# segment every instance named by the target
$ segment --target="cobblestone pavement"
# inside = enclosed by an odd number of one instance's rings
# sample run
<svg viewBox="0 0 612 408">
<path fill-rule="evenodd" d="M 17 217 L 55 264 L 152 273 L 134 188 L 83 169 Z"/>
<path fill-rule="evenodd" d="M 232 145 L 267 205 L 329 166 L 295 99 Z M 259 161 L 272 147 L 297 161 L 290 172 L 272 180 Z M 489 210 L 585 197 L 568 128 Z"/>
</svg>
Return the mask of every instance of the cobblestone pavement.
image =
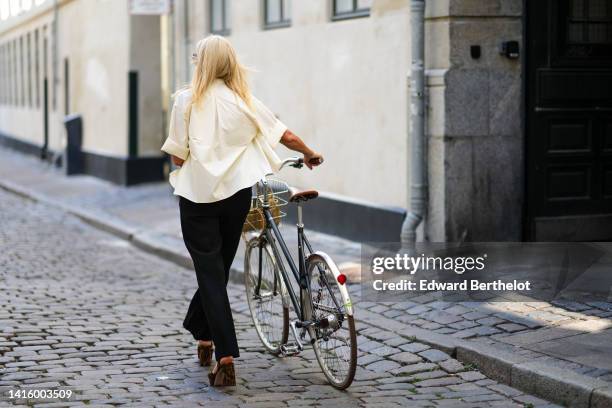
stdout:
<svg viewBox="0 0 612 408">
<path fill-rule="evenodd" d="M 383 303 L 361 302 L 361 308 L 401 322 L 437 333 L 481 343 L 493 345 L 498 348 L 525 355 L 533 360 L 545 361 L 556 366 L 605 381 L 612 382 L 612 303 L 599 301 L 587 303 L 564 301 L 542 302 L 450 302 L 436 300 L 431 294 L 413 298 L 410 302 L 392 303 Z"/>
<path fill-rule="evenodd" d="M 193 341 L 179 325 L 195 284 L 194 274 L 190 271 L 143 252 L 123 241 L 99 231 L 60 211 L 23 199 L 0 190 L 0 354 L 0 384 L 3 394 L 0 405 L 59 406 L 75 405 L 100 406 L 212 406 L 295 406 L 300 405 L 351 406 L 424 406 L 473 407 L 552 406 L 543 401 L 488 379 L 471 367 L 467 367 L 441 352 L 393 333 L 374 328 L 358 320 L 360 357 L 356 380 L 347 392 L 338 391 L 327 385 L 310 350 L 297 357 L 277 358 L 265 353 L 250 324 L 242 286 L 232 283 L 229 287 L 242 354 L 237 363 L 239 386 L 227 390 L 207 387 L 206 370 L 197 364 Z M 70 401 L 6 400 L 6 391 L 30 388 L 73 389 L 74 396 Z"/>
<path fill-rule="evenodd" d="M 429 296 L 422 296 L 409 302 L 390 304 L 360 302 L 360 309 L 371 311 L 369 322 L 374 324 L 379 316 L 388 318 L 405 329 L 414 326 L 433 332 L 480 343 L 493 344 L 496 350 L 507 350 L 534 360 L 610 382 L 612 377 L 612 302 L 579 303 L 575 302 L 507 302 L 483 303 L 469 302 L 457 303 L 441 302 Z M 186 254 L 180 233 L 176 200 L 172 196 L 167 183 L 155 183 L 129 187 L 117 186 L 89 176 L 64 176 L 59 171 L 32 157 L 19 154 L 14 151 L 0 148 L 0 174 L 11 174 L 10 181 L 40 196 L 89 211 L 112 222 L 118 220 L 134 230 L 148 242 L 168 246 L 178 253 Z M 309 238 L 316 248 L 323 248 L 339 263 L 360 260 L 361 244 L 328 235 L 308 231 Z M 290 247 L 294 247 L 295 233 L 286 222 L 282 229 Z M 234 267 L 240 270 L 242 262 L 240 249 Z M 352 285 L 355 299 L 359 295 L 358 285 Z"/>
<path fill-rule="evenodd" d="M 415 301 L 400 304 L 403 310 L 408 310 L 409 316 L 402 317 L 403 321 L 438 333 L 447 334 L 460 338 L 473 338 L 487 336 L 494 338 L 502 338 L 509 335 L 546 327 L 553 327 L 560 326 L 577 321 L 588 321 L 606 323 L 610 323 L 612 314 L 612 302 L 601 302 L 583 303 L 558 301 L 544 302 L 447 302 L 434 300 L 430 297 L 425 296 Z M 391 307 L 376 305 L 375 310 L 389 316 L 396 314 Z"/>
<path fill-rule="evenodd" d="M 612 328 L 612 302 L 593 302 L 589 303 L 569 302 L 493 302 L 489 303 L 467 302 L 460 303 L 440 302 L 430 296 L 422 296 L 411 301 L 393 305 L 370 304 L 372 311 L 394 318 L 402 314 L 399 318 L 405 323 L 443 334 L 465 339 L 481 339 L 485 341 L 497 341 L 510 336 L 581 323 L 601 328 L 608 324 Z M 178 206 L 166 182 L 148 184 L 126 187 L 119 186 L 88 176 L 65 177 L 59 171 L 35 158 L 19 154 L 14 151 L 0 148 L 0 174 L 13 174 L 13 179 L 39 193 L 62 202 L 119 218 L 138 229 L 149 228 L 156 238 L 166 243 L 170 242 L 184 252 L 178 219 Z M 308 231 L 309 240 L 318 248 L 325 248 L 339 265 L 346 261 L 359 262 L 361 254 L 361 244 L 332 236 Z M 577 371 L 590 373 L 612 381 L 610 370 L 573 364 Z M 293 226 L 288 223 L 280 225 L 290 248 L 294 248 L 295 234 Z M 242 263 L 240 250 L 234 267 L 240 268 Z M 309 214 L 305 208 L 306 220 Z"/>
<path fill-rule="evenodd" d="M 576 303 L 569 306 L 560 303 L 559 306 L 546 302 L 448 302 L 433 300 L 426 295 L 416 301 L 387 304 L 367 302 L 360 302 L 360 308 L 390 318 L 409 326 L 414 326 L 437 333 L 469 340 L 476 343 L 492 345 L 499 349 L 522 355 L 532 361 L 538 361 L 612 383 L 612 370 L 609 368 L 612 360 L 612 321 L 609 317 L 610 303 L 599 302 L 593 305 Z M 580 307 L 582 312 L 573 312 L 571 307 Z"/>
</svg>

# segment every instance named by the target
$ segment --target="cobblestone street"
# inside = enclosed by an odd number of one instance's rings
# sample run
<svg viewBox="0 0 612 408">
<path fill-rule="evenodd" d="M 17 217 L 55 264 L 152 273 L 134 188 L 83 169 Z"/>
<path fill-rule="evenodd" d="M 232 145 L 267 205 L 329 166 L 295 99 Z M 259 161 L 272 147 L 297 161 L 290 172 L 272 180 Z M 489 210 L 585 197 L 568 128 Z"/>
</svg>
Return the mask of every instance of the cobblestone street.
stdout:
<svg viewBox="0 0 612 408">
<path fill-rule="evenodd" d="M 231 283 L 229 290 L 232 299 L 242 355 L 237 364 L 238 386 L 232 389 L 214 389 L 207 386 L 206 370 L 197 364 L 194 342 L 181 327 L 183 314 L 195 285 L 195 276 L 188 270 L 141 251 L 125 241 L 99 231 L 58 210 L 0 191 L 1 252 L 0 259 L 2 295 L 0 299 L 0 384 L 3 396 L 0 405 L 66 406 L 70 405 L 185 406 L 216 403 L 225 406 L 292 406 L 296 405 L 363 406 L 547 406 L 546 402 L 486 378 L 472 367 L 467 367 L 440 351 L 393 333 L 369 326 L 359 321 L 359 305 L 357 310 L 360 356 L 356 380 L 347 392 L 337 391 L 327 385 L 309 349 L 299 357 L 277 358 L 265 353 L 251 327 L 241 284 Z M 32 388 L 72 389 L 75 395 L 68 401 L 7 400 L 8 391 Z"/>
<path fill-rule="evenodd" d="M 419 338 L 437 336 L 431 344 L 457 356 L 457 343 L 472 344 L 477 354 L 485 354 L 500 359 L 499 352 L 503 351 L 513 356 L 515 364 L 526 362 L 540 365 L 538 369 L 548 379 L 552 374 L 558 381 L 559 387 L 546 390 L 544 398 L 560 397 L 558 389 L 566 389 L 568 372 L 581 376 L 581 385 L 559 400 L 572 401 L 580 394 L 583 401 L 592 404 L 591 390 L 601 388 L 599 395 L 607 395 L 605 402 L 597 403 L 607 407 L 612 399 L 612 346 L 609 340 L 612 336 L 612 303 L 599 301 L 578 302 L 574 301 L 532 302 L 445 302 L 427 294 L 399 303 L 383 303 L 361 302 L 359 315 L 362 325 L 366 322 L 380 328 Z M 0 148 L 0 173 L 12 176 L 0 179 L 0 185 L 7 190 L 63 210 L 131 242 L 138 247 L 181 265 L 191 264 L 182 240 L 176 199 L 165 182 L 126 187 L 116 185 L 88 176 L 65 176 L 58 170 L 30 156 L 18 154 L 12 150 Z M 354 268 L 361 256 L 361 243 L 308 229 L 308 237 L 316 248 L 324 248 L 340 266 L 353 279 L 359 279 L 360 272 Z M 608 258 L 582 277 L 587 293 L 605 291 L 610 285 L 605 271 L 612 267 L 612 259 Z M 291 250 L 296 248 L 295 230 L 289 220 L 279 226 Z M 232 273 L 241 274 L 244 248 L 238 250 Z M 358 301 L 359 285 L 352 285 L 353 299 Z M 311 215 L 307 207 L 305 214 L 308 221 Z M 419 335 L 414 328 L 422 329 Z M 475 360 L 470 363 L 483 363 Z"/>
</svg>

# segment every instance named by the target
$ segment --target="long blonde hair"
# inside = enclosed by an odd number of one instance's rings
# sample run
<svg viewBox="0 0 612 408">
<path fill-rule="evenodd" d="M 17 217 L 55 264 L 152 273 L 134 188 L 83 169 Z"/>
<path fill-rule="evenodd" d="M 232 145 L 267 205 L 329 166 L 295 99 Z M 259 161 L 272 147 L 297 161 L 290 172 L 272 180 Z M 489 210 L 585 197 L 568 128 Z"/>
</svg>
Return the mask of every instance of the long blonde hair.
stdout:
<svg viewBox="0 0 612 408">
<path fill-rule="evenodd" d="M 198 42 L 196 46 L 196 52 L 194 56 L 195 69 L 193 75 L 190 87 L 192 93 L 191 102 L 188 111 L 191 112 L 191 106 L 200 102 L 213 82 L 217 79 L 222 79 L 226 85 L 234 92 L 249 106 L 251 106 L 251 96 L 246 76 L 247 69 L 240 63 L 233 47 L 229 41 L 225 38 L 217 35 L 210 35 Z"/>
</svg>

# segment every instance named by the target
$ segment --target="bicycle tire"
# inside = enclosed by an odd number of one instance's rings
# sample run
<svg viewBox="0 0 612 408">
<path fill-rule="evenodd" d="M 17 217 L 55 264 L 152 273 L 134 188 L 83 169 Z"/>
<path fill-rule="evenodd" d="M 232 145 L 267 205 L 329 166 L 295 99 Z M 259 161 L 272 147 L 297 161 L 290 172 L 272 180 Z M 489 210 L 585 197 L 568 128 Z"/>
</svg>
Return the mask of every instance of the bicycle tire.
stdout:
<svg viewBox="0 0 612 408">
<path fill-rule="evenodd" d="M 304 306 L 305 318 L 310 321 L 318 321 L 333 314 L 338 320 L 340 327 L 332 332 L 328 329 L 315 328 L 311 326 L 308 330 L 310 335 L 317 360 L 325 376 L 332 386 L 341 390 L 349 387 L 355 376 L 357 361 L 357 344 L 355 324 L 348 292 L 344 290 L 336 279 L 337 267 L 329 257 L 320 253 L 314 253 L 309 256 L 306 267 L 309 279 L 309 289 L 303 292 Z M 336 343 L 328 344 L 331 337 L 343 343 L 347 355 L 341 363 L 338 358 L 334 361 L 331 351 L 335 354 L 342 353 Z M 326 284 L 321 282 L 321 275 L 325 275 Z M 324 301 L 322 296 L 328 296 L 328 300 Z M 334 303 L 332 296 L 337 299 Z M 304 297 L 309 295 L 310 299 Z"/>
<path fill-rule="evenodd" d="M 289 311 L 286 299 L 287 294 L 283 279 L 279 276 L 277 263 L 269 244 L 264 241 L 259 236 L 247 241 L 244 264 L 244 275 L 248 306 L 257 333 L 265 349 L 276 356 L 281 353 L 281 345 L 287 343 L 289 332 Z M 258 277 L 259 264 L 262 269 L 262 282 L 259 295 L 255 294 Z M 262 254 L 263 262 L 259 263 L 259 254 Z M 266 291 L 265 296 L 261 296 L 262 287 Z M 276 279 L 276 291 L 273 279 Z M 260 244 L 263 245 L 260 252 Z"/>
</svg>

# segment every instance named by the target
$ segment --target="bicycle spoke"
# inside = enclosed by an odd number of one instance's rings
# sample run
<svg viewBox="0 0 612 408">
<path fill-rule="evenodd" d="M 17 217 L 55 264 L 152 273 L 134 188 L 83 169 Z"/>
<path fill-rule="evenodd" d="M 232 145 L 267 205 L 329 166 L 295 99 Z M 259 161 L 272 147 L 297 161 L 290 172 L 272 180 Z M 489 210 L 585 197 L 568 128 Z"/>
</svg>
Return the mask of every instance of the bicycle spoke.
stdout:
<svg viewBox="0 0 612 408">
<path fill-rule="evenodd" d="M 322 259 L 308 266 L 311 280 L 310 294 L 312 311 L 309 318 L 320 325 L 310 332 L 315 340 L 314 345 L 316 355 L 325 374 L 336 387 L 345 388 L 352 380 L 356 363 L 356 344 L 353 321 L 346 313 L 344 306 L 338 306 L 344 304 L 333 274 L 324 260 Z M 328 320 L 327 326 L 321 325 L 320 322 Z"/>
<path fill-rule="evenodd" d="M 280 350 L 280 345 L 287 341 L 288 325 L 288 312 L 283 303 L 282 294 L 276 274 L 276 267 L 271 254 L 267 247 L 260 248 L 258 239 L 247 247 L 248 254 L 245 265 L 245 283 L 249 308 L 258 334 L 264 345 L 270 351 L 277 354 Z"/>
</svg>

